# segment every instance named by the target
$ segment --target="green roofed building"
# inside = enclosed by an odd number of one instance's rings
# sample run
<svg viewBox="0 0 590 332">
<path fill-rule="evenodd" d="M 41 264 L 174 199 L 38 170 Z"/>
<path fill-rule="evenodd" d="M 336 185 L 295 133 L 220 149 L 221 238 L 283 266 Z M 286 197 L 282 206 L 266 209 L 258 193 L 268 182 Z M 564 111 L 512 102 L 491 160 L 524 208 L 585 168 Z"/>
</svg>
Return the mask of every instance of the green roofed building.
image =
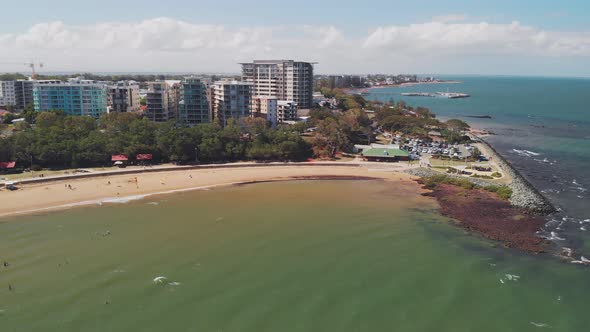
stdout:
<svg viewBox="0 0 590 332">
<path fill-rule="evenodd" d="M 371 148 L 362 152 L 362 155 L 365 160 L 370 161 L 392 162 L 395 161 L 405 161 L 409 160 L 409 153 L 403 150 L 391 148 Z"/>
</svg>

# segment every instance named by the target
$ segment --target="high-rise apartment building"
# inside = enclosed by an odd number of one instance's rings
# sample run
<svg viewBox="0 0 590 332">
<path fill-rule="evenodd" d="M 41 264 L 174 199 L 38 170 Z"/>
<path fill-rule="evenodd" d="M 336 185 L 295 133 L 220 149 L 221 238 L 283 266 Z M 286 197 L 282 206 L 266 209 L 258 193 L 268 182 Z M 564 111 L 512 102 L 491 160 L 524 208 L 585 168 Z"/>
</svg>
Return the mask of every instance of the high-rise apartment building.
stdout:
<svg viewBox="0 0 590 332">
<path fill-rule="evenodd" d="M 16 104 L 15 93 L 15 81 L 0 81 L 0 106 L 15 106 Z"/>
<path fill-rule="evenodd" d="M 199 79 L 195 78 L 187 78 L 181 82 L 180 87 L 179 118 L 180 123 L 191 126 L 203 123 L 207 123 L 211 122 L 211 110 L 207 94 L 207 85 Z"/>
<path fill-rule="evenodd" d="M 34 103 L 34 95 L 33 93 L 35 81 L 33 80 L 18 80 L 14 81 L 15 91 L 15 108 L 18 110 L 23 110 L 29 105 Z"/>
<path fill-rule="evenodd" d="M 108 102 L 109 112 L 137 112 L 140 108 L 139 85 L 135 82 L 132 81 L 128 82 L 122 81 L 108 87 Z"/>
<path fill-rule="evenodd" d="M 179 85 L 177 81 L 167 81 L 163 82 L 149 82 L 146 98 L 146 109 L 144 115 L 149 119 L 156 122 L 165 122 L 177 119 L 180 90 Z"/>
<path fill-rule="evenodd" d="M 288 60 L 256 60 L 251 63 L 242 63 L 242 80 L 253 83 L 253 96 L 263 96 L 274 97 L 279 100 L 290 101 L 296 104 L 298 108 L 306 109 L 313 107 L 313 63 Z"/>
<path fill-rule="evenodd" d="M 71 79 L 66 83 L 59 81 L 36 81 L 34 85 L 33 92 L 34 107 L 37 112 L 41 112 L 55 110 L 62 110 L 68 115 L 76 115 L 91 116 L 98 119 L 102 114 L 107 113 L 107 86 L 103 83 L 97 83 L 91 80 Z"/>
<path fill-rule="evenodd" d="M 230 118 L 237 119 L 250 116 L 252 90 L 253 88 L 253 84 L 249 82 L 227 81 L 219 81 L 214 84 L 213 93 L 213 111 L 215 116 L 220 120 L 221 124 L 225 126 Z"/>
<path fill-rule="evenodd" d="M 0 81 L 0 106 L 12 106 L 16 110 L 23 111 L 27 105 L 33 103 L 33 87 L 35 81 L 29 80 L 17 80 L 13 81 Z"/>
</svg>

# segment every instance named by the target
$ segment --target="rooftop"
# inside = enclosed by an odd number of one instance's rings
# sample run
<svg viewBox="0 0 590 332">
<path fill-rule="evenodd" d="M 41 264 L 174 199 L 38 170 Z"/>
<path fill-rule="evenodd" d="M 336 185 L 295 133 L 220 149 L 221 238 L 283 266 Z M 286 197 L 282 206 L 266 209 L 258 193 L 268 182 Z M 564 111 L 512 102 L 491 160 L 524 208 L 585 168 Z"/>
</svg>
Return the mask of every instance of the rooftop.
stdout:
<svg viewBox="0 0 590 332">
<path fill-rule="evenodd" d="M 301 63 L 302 62 L 304 63 L 317 64 L 317 62 L 293 61 L 295 60 L 255 60 L 251 62 L 242 62 L 238 64 L 279 64 L 287 62 Z"/>
<path fill-rule="evenodd" d="M 406 151 L 398 149 L 388 148 L 371 148 L 362 152 L 362 155 L 366 157 L 374 157 L 387 158 L 404 157 L 408 157 L 409 153 Z"/>
</svg>

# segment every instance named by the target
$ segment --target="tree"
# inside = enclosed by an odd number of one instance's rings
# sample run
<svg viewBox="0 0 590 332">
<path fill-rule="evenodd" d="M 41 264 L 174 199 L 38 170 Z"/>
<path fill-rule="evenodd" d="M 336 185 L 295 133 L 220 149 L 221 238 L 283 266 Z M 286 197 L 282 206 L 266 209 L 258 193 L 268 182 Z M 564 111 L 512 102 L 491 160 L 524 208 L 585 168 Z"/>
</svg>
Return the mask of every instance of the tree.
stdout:
<svg viewBox="0 0 590 332">
<path fill-rule="evenodd" d="M 482 153 L 476 146 L 471 152 L 471 156 L 475 158 L 475 159 L 479 159 L 482 155 Z"/>
<path fill-rule="evenodd" d="M 26 105 L 23 111 L 23 118 L 24 116 L 26 122 L 30 124 L 36 123 L 35 122 L 35 120 L 38 113 L 35 111 L 33 103 L 30 103 Z"/>
<path fill-rule="evenodd" d="M 334 158 L 336 153 L 349 147 L 350 143 L 349 139 L 344 130 L 342 125 L 335 119 L 329 118 L 324 120 L 323 120 L 318 123 L 313 142 L 313 151 L 316 156 L 326 158 Z"/>
<path fill-rule="evenodd" d="M 451 119 L 445 122 L 447 126 L 450 130 L 459 132 L 463 132 L 469 129 L 470 127 L 467 123 L 459 119 Z"/>
<path fill-rule="evenodd" d="M 12 113 L 8 113 L 3 117 L 2 122 L 2 123 L 7 124 L 11 124 L 14 119 L 18 118 L 18 116 L 16 114 Z"/>
</svg>

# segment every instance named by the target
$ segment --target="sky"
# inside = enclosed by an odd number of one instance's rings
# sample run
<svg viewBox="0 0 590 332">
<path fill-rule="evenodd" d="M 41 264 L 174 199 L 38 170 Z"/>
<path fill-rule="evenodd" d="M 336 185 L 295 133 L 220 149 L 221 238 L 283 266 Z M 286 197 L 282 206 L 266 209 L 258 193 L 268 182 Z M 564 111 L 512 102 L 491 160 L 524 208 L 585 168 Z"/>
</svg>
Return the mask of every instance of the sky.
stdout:
<svg viewBox="0 0 590 332">
<path fill-rule="evenodd" d="M 497 0 L 493 1 L 463 0 L 452 1 L 393 0 L 352 1 L 314 0 L 283 1 L 257 0 L 190 1 L 186 0 L 100 0 L 36 0 L 20 1 L 0 0 L 3 15 L 0 21 L 0 72 L 26 72 L 25 62 L 44 62 L 44 72 L 179 72 L 236 73 L 240 71 L 238 63 L 258 59 L 289 59 L 317 62 L 316 72 L 326 74 L 411 73 L 440 75 L 451 74 L 550 76 L 590 77 L 590 0 Z"/>
</svg>

